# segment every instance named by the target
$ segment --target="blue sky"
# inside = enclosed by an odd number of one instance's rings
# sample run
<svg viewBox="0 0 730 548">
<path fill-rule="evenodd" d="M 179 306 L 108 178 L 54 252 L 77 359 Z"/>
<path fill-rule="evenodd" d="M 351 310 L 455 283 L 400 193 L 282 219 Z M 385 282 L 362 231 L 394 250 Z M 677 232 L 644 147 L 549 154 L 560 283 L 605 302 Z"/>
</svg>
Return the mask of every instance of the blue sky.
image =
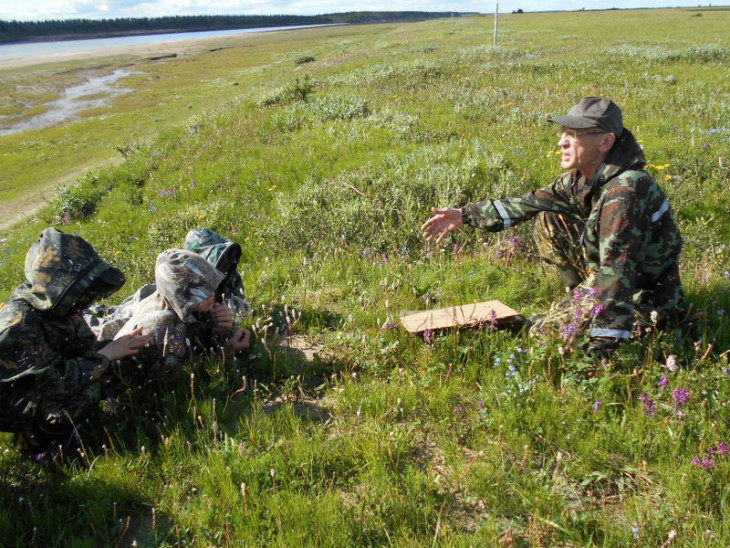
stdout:
<svg viewBox="0 0 730 548">
<path fill-rule="evenodd" d="M 179 15 L 220 14 L 248 15 L 253 14 L 299 14 L 304 15 L 352 11 L 448 11 L 493 13 L 497 1 L 458 0 L 447 2 L 435 0 L 362 1 L 354 0 L 0 0 L 0 20 L 39 20 L 81 18 L 95 19 L 123 17 L 154 17 Z M 526 11 L 563 10 L 652 7 L 685 7 L 708 6 L 708 2 L 675 0 L 500 0 L 499 11 L 504 14 L 518 9 Z M 727 5 L 727 2 L 717 2 L 710 5 Z"/>
</svg>

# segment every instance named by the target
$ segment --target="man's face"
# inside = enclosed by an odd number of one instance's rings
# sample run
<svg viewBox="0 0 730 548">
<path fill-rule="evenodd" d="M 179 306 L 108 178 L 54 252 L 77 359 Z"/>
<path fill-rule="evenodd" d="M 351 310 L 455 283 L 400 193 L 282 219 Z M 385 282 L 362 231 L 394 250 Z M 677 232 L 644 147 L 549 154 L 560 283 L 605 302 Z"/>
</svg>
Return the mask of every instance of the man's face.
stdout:
<svg viewBox="0 0 730 548">
<path fill-rule="evenodd" d="M 582 173 L 594 171 L 602 161 L 606 149 L 604 144 L 607 133 L 596 128 L 590 129 L 573 129 L 562 127 L 558 144 L 561 149 L 561 168 L 568 170 L 576 170 Z"/>
</svg>

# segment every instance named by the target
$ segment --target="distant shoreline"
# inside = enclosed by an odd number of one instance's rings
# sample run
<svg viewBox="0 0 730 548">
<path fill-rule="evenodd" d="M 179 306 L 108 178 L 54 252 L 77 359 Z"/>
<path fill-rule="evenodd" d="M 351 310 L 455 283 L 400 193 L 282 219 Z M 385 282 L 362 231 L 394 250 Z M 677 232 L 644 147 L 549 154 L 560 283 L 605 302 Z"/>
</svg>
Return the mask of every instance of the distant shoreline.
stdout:
<svg viewBox="0 0 730 548">
<path fill-rule="evenodd" d="M 160 57 L 171 56 L 182 56 L 205 48 L 207 44 L 229 39 L 240 34 L 232 32 L 210 36 L 194 36 L 182 37 L 183 33 L 172 33 L 182 36 L 177 38 L 171 36 L 170 40 L 146 43 L 116 45 L 101 48 L 95 47 L 71 51 L 60 51 L 30 56 L 5 59 L 0 59 L 0 71 L 9 70 L 44 64 L 112 57 L 123 55 L 152 56 Z M 287 30 L 302 30 L 313 26 L 302 25 L 293 28 L 271 29 L 264 28 L 256 29 L 248 29 L 247 36 L 271 32 L 281 32 Z M 83 43 L 86 39 L 80 39 L 73 42 Z M 150 36 L 159 36 L 164 33 L 150 34 Z M 51 42 L 31 42 L 35 43 L 53 43 Z M 0 44 L 1 48 L 9 44 Z M 333 26 L 331 25 L 316 25 L 321 26 Z"/>
<path fill-rule="evenodd" d="M 270 32 L 272 28 L 277 29 L 280 27 L 240 27 L 242 28 L 219 29 L 206 29 L 192 30 L 186 29 L 168 30 L 166 29 L 149 31 L 145 30 L 110 33 L 103 33 L 84 35 L 77 34 L 57 35 L 46 37 L 30 37 L 25 39 L 10 41 L 0 41 L 0 46 L 49 43 L 70 41 L 78 42 L 90 40 L 133 37 L 144 36 L 155 36 L 167 34 L 173 35 L 176 34 L 218 32 L 229 32 L 232 34 L 243 31 L 249 33 L 266 32 Z M 286 26 L 287 30 L 296 30 L 300 28 L 310 28 L 324 26 L 340 25 L 346 23 L 304 24 Z"/>
</svg>

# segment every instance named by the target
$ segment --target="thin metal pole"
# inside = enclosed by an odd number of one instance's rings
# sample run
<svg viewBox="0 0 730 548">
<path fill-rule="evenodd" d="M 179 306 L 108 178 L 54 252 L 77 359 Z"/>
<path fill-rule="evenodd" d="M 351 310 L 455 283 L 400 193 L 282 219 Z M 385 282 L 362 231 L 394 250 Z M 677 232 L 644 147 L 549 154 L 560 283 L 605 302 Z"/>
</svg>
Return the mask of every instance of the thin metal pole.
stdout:
<svg viewBox="0 0 730 548">
<path fill-rule="evenodd" d="M 496 47 L 497 44 L 498 32 L 498 8 L 499 4 L 497 2 L 495 9 L 494 24 L 493 43 Z"/>
</svg>

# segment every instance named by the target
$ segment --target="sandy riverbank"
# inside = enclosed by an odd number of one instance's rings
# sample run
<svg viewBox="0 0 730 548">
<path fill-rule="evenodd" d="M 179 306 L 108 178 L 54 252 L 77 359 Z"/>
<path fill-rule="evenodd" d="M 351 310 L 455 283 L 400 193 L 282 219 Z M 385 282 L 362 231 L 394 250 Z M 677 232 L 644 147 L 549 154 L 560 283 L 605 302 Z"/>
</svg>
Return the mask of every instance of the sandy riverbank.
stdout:
<svg viewBox="0 0 730 548">
<path fill-rule="evenodd" d="M 0 60 L 0 71 L 47 64 L 52 64 L 73 61 L 97 60 L 97 59 L 129 55 L 141 58 L 188 55 L 207 50 L 223 41 L 229 40 L 233 37 L 240 38 L 241 35 L 225 35 L 215 37 L 191 38 L 146 44 L 139 44 L 107 47 L 71 52 L 61 52 L 29 57 L 4 60 Z M 249 33 L 244 36 L 253 36 L 261 33 Z"/>
</svg>

